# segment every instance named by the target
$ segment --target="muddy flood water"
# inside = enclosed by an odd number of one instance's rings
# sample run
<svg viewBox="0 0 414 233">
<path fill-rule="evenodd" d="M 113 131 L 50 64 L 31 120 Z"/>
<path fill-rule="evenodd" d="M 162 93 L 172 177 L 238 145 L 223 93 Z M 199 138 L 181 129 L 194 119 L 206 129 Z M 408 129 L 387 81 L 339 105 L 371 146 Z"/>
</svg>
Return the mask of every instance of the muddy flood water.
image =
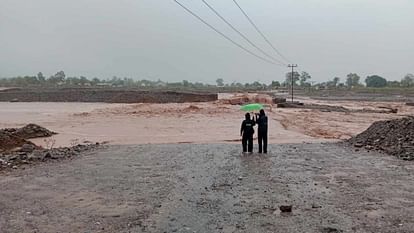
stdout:
<svg viewBox="0 0 414 233">
<path fill-rule="evenodd" d="M 121 104 L 87 103 L 16 103 L 0 102 L 0 128 L 13 127 L 20 127 L 29 123 L 35 123 L 59 133 L 51 138 L 32 140 L 37 144 L 41 145 L 68 146 L 74 144 L 86 142 L 107 142 L 111 144 L 148 144 L 171 143 L 239 143 L 240 137 L 240 124 L 244 117 L 244 112 L 239 111 L 239 105 L 231 105 L 218 101 L 205 103 L 163 104 Z M 317 101 L 309 99 L 301 99 L 306 103 L 328 104 L 338 106 L 344 106 L 350 109 L 374 109 L 386 106 L 398 109 L 398 114 L 370 113 L 324 112 L 319 110 L 301 109 L 284 109 L 267 107 L 266 111 L 269 118 L 269 143 L 292 143 L 334 141 L 349 138 L 361 132 L 374 122 L 380 120 L 391 119 L 414 114 L 414 108 L 406 106 L 402 103 L 349 102 L 343 101 L 339 102 Z"/>
</svg>

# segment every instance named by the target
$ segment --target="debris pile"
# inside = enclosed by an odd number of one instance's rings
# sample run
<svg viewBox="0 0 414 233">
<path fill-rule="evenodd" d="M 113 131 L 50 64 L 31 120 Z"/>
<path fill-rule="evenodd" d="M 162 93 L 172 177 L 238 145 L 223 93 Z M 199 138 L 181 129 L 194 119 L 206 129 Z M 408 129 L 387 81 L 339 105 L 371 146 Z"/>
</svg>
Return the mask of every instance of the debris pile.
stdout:
<svg viewBox="0 0 414 233">
<path fill-rule="evenodd" d="M 273 104 L 287 103 L 285 102 L 287 102 L 286 98 L 280 97 L 273 97 L 272 100 Z"/>
<path fill-rule="evenodd" d="M 13 135 L 25 139 L 37 138 L 42 137 L 49 137 L 56 134 L 56 133 L 49 130 L 45 128 L 35 124 L 29 124 L 21 128 L 13 129 L 8 129 L 10 130 L 14 130 Z"/>
<path fill-rule="evenodd" d="M 239 94 L 227 99 L 222 99 L 218 102 L 225 104 L 236 105 L 242 105 L 252 103 L 271 104 L 273 104 L 273 100 L 271 96 L 266 94 Z M 283 99 L 279 99 L 276 101 L 283 101 Z"/>
<path fill-rule="evenodd" d="M 18 151 L 0 153 L 0 170 L 8 168 L 18 168 L 18 166 L 25 164 L 31 164 L 37 162 L 43 162 L 49 160 L 54 160 L 74 157 L 85 151 L 90 151 L 99 147 L 101 145 L 98 143 L 94 144 L 82 145 L 81 144 L 71 147 L 58 148 L 46 149 L 40 149 L 32 145 L 26 144 Z"/>
<path fill-rule="evenodd" d="M 30 145 L 34 146 L 35 145 L 26 139 L 29 139 L 43 137 L 50 137 L 56 133 L 35 124 L 29 124 L 21 128 L 12 128 L 0 129 L 0 151 L 7 151 L 12 150 L 16 148 L 21 147 L 24 145 Z"/>
<path fill-rule="evenodd" d="M 364 148 L 368 150 L 376 150 L 383 151 L 391 155 L 393 155 L 404 160 L 414 160 L 414 117 L 407 117 L 405 118 L 383 121 L 379 121 L 372 124 L 367 130 L 356 136 L 350 139 L 349 138 L 349 142 L 358 148 Z"/>
<path fill-rule="evenodd" d="M 20 138 L 9 133 L 4 131 L 0 130 L 0 152 L 5 151 L 11 150 L 15 148 L 20 147 L 26 144 L 34 144 L 22 138 Z"/>
</svg>

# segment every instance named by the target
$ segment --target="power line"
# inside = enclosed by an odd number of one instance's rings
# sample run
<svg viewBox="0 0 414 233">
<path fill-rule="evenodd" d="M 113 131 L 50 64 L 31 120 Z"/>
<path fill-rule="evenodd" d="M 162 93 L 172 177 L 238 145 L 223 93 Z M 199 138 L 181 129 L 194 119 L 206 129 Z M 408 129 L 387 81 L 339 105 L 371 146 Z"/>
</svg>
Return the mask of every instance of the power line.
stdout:
<svg viewBox="0 0 414 233">
<path fill-rule="evenodd" d="M 234 0 L 233 1 L 248 20 L 256 30 L 263 38 L 272 48 L 277 54 L 287 61 L 290 62 L 290 60 L 288 59 L 280 52 L 275 47 L 267 38 L 252 20 L 248 15 L 237 2 L 238 1 Z"/>
<path fill-rule="evenodd" d="M 188 8 L 176 0 L 173 1 L 175 2 L 189 13 L 195 17 L 213 30 L 220 35 L 238 47 L 253 56 L 254 56 L 259 59 L 271 64 L 282 66 L 284 66 L 283 65 L 276 63 L 261 56 L 256 54 L 248 49 L 239 44 L 230 38 L 220 31 L 210 24 L 204 20 L 199 16 Z"/>
<path fill-rule="evenodd" d="M 256 45 L 250 40 L 241 32 L 236 28 L 227 20 L 218 12 L 209 4 L 204 0 L 201 1 L 212 11 L 223 21 L 236 32 L 243 38 L 252 46 L 256 48 L 258 50 L 263 54 L 274 61 L 281 64 L 282 65 L 288 65 L 284 63 L 284 62 L 277 59 L 267 53 L 259 47 Z"/>
</svg>

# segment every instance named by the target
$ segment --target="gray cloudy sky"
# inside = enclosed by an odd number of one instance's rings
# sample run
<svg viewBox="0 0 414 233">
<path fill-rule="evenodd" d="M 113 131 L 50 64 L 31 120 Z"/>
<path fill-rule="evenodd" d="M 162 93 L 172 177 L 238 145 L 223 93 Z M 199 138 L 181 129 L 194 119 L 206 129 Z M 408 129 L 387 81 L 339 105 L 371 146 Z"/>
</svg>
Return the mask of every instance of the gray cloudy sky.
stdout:
<svg viewBox="0 0 414 233">
<path fill-rule="evenodd" d="M 0 0 L 0 77 L 35 74 L 40 71 L 48 76 L 62 69 L 70 76 L 80 76 L 108 78 L 112 76 L 157 79 L 172 81 L 188 80 L 214 83 L 219 76 L 227 82 L 236 82 L 283 80 L 288 68 L 267 64 L 246 53 L 221 37 L 186 12 L 171 0 Z M 316 81 L 328 80 L 335 76 L 344 77 L 352 71 L 364 77 L 371 74 L 378 74 L 390 79 L 400 79 L 407 73 L 414 73 L 414 0 L 237 0 L 254 21 L 282 53 L 299 65 L 300 70 L 309 72 Z M 251 26 L 231 0 L 207 0 L 212 5 L 254 41 L 269 53 L 273 52 Z M 186 5 L 221 30 L 245 46 L 249 46 L 206 8 L 200 0 L 180 0 Z"/>
</svg>

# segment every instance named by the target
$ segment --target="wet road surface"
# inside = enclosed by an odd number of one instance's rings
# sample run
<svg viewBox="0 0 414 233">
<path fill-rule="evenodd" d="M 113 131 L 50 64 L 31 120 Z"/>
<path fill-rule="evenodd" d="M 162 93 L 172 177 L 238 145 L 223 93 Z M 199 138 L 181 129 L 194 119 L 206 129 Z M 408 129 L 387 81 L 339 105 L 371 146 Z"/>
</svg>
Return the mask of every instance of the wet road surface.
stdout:
<svg viewBox="0 0 414 233">
<path fill-rule="evenodd" d="M 0 232 L 206 232 L 414 232 L 414 163 L 400 160 L 373 152 L 358 151 L 340 144 L 315 144 L 302 144 L 271 145 L 269 155 L 252 154 L 241 155 L 239 145 L 196 145 L 192 144 L 158 145 L 110 146 L 75 159 L 42 164 L 0 175 Z M 280 213 L 280 205 L 293 205 L 293 213 Z"/>
</svg>

